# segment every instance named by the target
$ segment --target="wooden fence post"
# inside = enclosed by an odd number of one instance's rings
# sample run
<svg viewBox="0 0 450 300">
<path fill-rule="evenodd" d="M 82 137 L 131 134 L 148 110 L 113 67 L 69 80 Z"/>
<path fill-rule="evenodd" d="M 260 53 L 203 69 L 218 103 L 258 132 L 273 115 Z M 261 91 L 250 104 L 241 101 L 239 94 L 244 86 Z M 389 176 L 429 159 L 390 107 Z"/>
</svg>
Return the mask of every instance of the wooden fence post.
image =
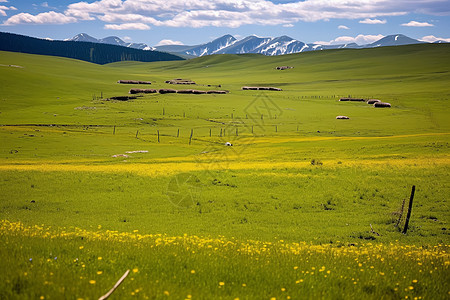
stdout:
<svg viewBox="0 0 450 300">
<path fill-rule="evenodd" d="M 191 132 L 189 142 L 189 146 L 191 143 L 191 142 L 193 134 L 193 129 L 191 129 Z"/>
<path fill-rule="evenodd" d="M 137 130 L 135 138 L 138 138 L 139 130 Z"/>
<path fill-rule="evenodd" d="M 412 209 L 413 200 L 415 192 L 415 185 L 413 185 L 412 188 L 410 198 L 409 205 L 406 218 L 405 225 L 402 233 L 405 234 L 406 234 L 408 229 L 409 223 L 410 218 Z"/>
<path fill-rule="evenodd" d="M 160 143 L 160 134 L 158 129 L 157 132 L 158 143 Z"/>
</svg>

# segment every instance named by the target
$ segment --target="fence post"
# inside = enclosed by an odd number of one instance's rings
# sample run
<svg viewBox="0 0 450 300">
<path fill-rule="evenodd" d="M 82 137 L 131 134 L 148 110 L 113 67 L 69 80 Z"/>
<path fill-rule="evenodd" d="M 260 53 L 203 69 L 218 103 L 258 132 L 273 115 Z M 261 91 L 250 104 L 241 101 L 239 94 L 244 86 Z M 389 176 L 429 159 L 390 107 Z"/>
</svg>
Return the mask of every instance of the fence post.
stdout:
<svg viewBox="0 0 450 300">
<path fill-rule="evenodd" d="M 193 134 L 193 129 L 191 129 L 191 132 L 189 142 L 189 146 L 191 143 L 191 142 Z"/>
<path fill-rule="evenodd" d="M 413 185 L 412 188 L 410 198 L 409 205 L 406 218 L 405 225 L 402 233 L 405 234 L 406 234 L 408 229 L 409 223 L 410 218 L 412 209 L 413 200 L 415 192 L 415 185 Z"/>
</svg>

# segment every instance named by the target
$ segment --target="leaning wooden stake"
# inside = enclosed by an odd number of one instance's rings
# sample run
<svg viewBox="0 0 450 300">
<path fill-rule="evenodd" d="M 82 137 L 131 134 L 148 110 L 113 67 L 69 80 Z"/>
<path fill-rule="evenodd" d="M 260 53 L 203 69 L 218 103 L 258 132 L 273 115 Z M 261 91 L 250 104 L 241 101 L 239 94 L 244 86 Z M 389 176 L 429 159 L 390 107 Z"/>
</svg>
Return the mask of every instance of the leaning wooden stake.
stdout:
<svg viewBox="0 0 450 300">
<path fill-rule="evenodd" d="M 139 130 L 137 130 L 135 138 L 138 138 Z"/>
<path fill-rule="evenodd" d="M 130 271 L 131 270 L 127 270 L 124 274 L 116 283 L 111 290 L 110 290 L 104 295 L 99 298 L 99 300 L 104 300 L 108 298 L 119 286 L 124 280 L 128 275 Z"/>
<path fill-rule="evenodd" d="M 160 134 L 158 129 L 157 131 L 157 138 L 159 144 L 160 142 Z"/>
<path fill-rule="evenodd" d="M 415 192 L 415 185 L 412 186 L 411 194 L 410 198 L 409 205 L 406 218 L 405 225 L 402 233 L 405 234 L 407 233 L 409 222 L 411 214 L 413 201 L 414 196 Z"/>
<path fill-rule="evenodd" d="M 191 143 L 191 142 L 193 134 L 193 129 L 191 129 L 191 132 L 189 142 L 189 146 Z"/>
</svg>

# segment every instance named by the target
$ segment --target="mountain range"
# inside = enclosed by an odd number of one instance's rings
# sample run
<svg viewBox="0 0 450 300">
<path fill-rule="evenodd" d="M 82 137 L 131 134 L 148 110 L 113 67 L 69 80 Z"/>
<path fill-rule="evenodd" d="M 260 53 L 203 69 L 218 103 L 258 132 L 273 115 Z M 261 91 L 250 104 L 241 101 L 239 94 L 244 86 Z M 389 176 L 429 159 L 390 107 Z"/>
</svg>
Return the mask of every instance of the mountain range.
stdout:
<svg viewBox="0 0 450 300">
<path fill-rule="evenodd" d="M 81 33 L 68 40 L 110 44 L 146 50 L 154 50 L 172 53 L 186 57 L 196 57 L 215 54 L 235 54 L 256 53 L 270 56 L 320 50 L 349 48 L 353 49 L 370 48 L 386 46 L 395 46 L 411 44 L 425 43 L 425 42 L 410 38 L 402 34 L 388 35 L 373 43 L 363 45 L 359 45 L 355 43 L 332 45 L 328 45 L 315 43 L 305 43 L 294 39 L 288 36 L 283 36 L 272 38 L 267 37 L 249 36 L 239 40 L 228 34 L 209 42 L 198 45 L 167 45 L 152 47 L 142 43 L 127 43 L 115 36 L 108 37 L 101 39 L 94 38 L 85 33 Z"/>
<path fill-rule="evenodd" d="M 215 54 L 233 54 L 256 53 L 270 56 L 312 51 L 331 49 L 352 48 L 352 49 L 369 48 L 387 46 L 394 46 L 412 44 L 425 43 L 400 34 L 387 36 L 371 44 L 361 45 L 354 43 L 334 45 L 328 45 L 312 43 L 307 44 L 287 36 L 283 36 L 272 38 L 260 37 L 252 35 L 240 40 L 238 40 L 229 34 L 207 43 L 193 46 L 178 45 L 162 46 L 155 47 L 156 50 L 195 56 L 199 56 Z"/>
<path fill-rule="evenodd" d="M 155 51 L 146 51 L 129 47 L 125 47 L 117 45 L 112 45 L 107 43 L 89 42 L 63 41 L 55 41 L 46 39 L 42 39 L 4 32 L 0 32 L 0 51 L 20 52 L 24 53 L 65 57 L 91 62 L 91 63 L 104 64 L 121 61 L 141 61 L 145 62 L 177 60 L 182 60 L 182 57 L 165 52 Z"/>
<path fill-rule="evenodd" d="M 149 47 L 149 46 L 143 43 L 128 43 L 116 36 L 111 36 L 101 39 L 97 39 L 85 33 L 81 33 L 69 39 L 64 40 L 67 41 L 78 41 L 85 42 L 98 43 L 115 45 L 120 46 L 137 49 L 144 50 L 156 50 L 152 47 Z"/>
</svg>

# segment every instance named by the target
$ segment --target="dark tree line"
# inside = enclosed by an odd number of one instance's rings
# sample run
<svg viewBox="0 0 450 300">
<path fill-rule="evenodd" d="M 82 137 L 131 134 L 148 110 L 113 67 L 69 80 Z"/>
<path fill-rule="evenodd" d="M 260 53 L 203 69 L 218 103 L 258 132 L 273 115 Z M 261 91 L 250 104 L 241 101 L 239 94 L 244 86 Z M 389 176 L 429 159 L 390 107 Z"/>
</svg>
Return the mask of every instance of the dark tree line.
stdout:
<svg viewBox="0 0 450 300">
<path fill-rule="evenodd" d="M 15 34 L 0 32 L 0 51 L 6 51 L 55 56 L 71 58 L 99 64 L 104 64 L 121 61 L 140 61 L 144 62 L 178 60 L 184 59 L 175 55 L 163 52 L 142 50 L 113 45 L 87 42 L 65 41 L 53 41 L 41 39 Z"/>
</svg>

